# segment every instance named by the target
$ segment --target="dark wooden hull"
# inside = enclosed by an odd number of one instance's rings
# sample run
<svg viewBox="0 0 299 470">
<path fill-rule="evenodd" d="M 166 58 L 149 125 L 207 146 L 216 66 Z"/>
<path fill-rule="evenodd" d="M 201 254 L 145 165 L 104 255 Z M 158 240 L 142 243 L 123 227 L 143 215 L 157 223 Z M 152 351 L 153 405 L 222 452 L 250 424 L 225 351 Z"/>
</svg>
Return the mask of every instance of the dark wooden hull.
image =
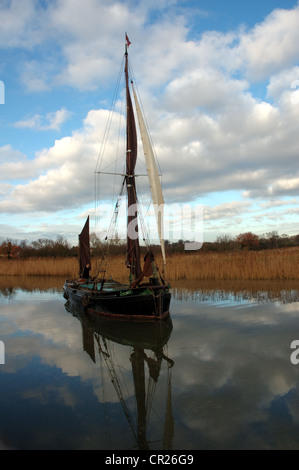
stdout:
<svg viewBox="0 0 299 470">
<path fill-rule="evenodd" d="M 149 285 L 145 285 L 132 289 L 129 286 L 117 283 L 113 281 L 107 283 L 103 290 L 96 289 L 91 285 L 83 284 L 73 281 L 66 281 L 64 285 L 64 294 L 65 298 L 82 305 L 89 313 L 99 315 L 103 318 L 124 321 L 129 321 L 146 322 L 166 319 L 169 315 L 169 311 L 171 296 L 168 285 L 155 286 Z"/>
</svg>

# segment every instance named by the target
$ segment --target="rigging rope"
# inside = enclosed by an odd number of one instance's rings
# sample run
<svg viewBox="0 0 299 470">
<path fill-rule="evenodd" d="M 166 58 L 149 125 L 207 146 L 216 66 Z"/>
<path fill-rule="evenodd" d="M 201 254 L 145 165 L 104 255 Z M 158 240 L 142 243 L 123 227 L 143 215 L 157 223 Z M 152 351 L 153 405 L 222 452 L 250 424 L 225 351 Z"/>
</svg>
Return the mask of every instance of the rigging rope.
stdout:
<svg viewBox="0 0 299 470">
<path fill-rule="evenodd" d="M 119 70 L 117 81 L 115 87 L 109 114 L 103 136 L 102 143 L 98 156 L 95 169 L 95 179 L 94 183 L 95 199 L 95 225 L 97 229 L 98 223 L 98 214 L 100 194 L 100 185 L 98 179 L 98 175 L 100 170 L 102 170 L 103 162 L 109 135 L 111 128 L 117 101 L 120 88 L 121 90 L 120 84 L 122 79 L 124 63 L 124 57 Z M 118 136 L 117 143 L 117 150 L 116 155 L 118 155 L 120 138 L 121 127 L 122 107 L 119 114 Z M 117 157 L 115 161 L 115 166 L 117 161 L 121 157 Z M 121 99 L 121 103 L 123 103 L 123 99 Z M 115 187 L 115 181 L 113 186 Z"/>
<path fill-rule="evenodd" d="M 135 430 L 128 407 L 125 400 L 123 396 L 122 390 L 118 379 L 112 359 L 111 355 L 108 351 L 108 344 L 105 338 L 99 335 L 95 334 L 95 337 L 99 347 L 99 354 L 103 357 L 112 383 L 114 387 L 123 409 L 125 415 L 127 419 L 134 437 L 136 438 L 136 434 Z M 101 338 L 105 349 L 104 351 L 100 342 Z"/>
</svg>

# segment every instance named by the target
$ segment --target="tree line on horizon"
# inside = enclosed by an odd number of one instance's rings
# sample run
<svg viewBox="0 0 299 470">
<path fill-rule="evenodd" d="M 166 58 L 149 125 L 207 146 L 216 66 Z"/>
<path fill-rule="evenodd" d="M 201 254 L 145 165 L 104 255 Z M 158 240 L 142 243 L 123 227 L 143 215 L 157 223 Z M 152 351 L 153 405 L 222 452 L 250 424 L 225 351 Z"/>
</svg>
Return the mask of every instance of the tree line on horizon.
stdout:
<svg viewBox="0 0 299 470">
<path fill-rule="evenodd" d="M 292 236 L 285 234 L 279 235 L 277 231 L 272 231 L 260 237 L 250 232 L 242 233 L 235 237 L 228 235 L 218 236 L 215 242 L 204 242 L 200 251 L 205 252 L 211 251 L 216 252 L 247 250 L 265 250 L 279 248 L 285 248 L 299 246 L 299 234 Z M 57 236 L 56 241 L 46 238 L 41 238 L 30 243 L 26 240 L 16 242 L 9 239 L 4 240 L 0 245 L 0 256 L 8 259 L 17 258 L 48 257 L 78 257 L 78 246 L 71 246 L 67 240 L 61 236 Z M 93 256 L 101 256 L 108 251 L 112 255 L 121 255 L 125 253 L 126 247 L 126 243 L 118 239 L 108 242 L 100 240 L 94 232 L 90 236 L 90 242 L 91 252 Z M 168 254 L 185 252 L 185 241 L 181 240 L 174 242 L 166 240 L 165 245 L 166 253 Z M 154 244 L 152 247 L 153 253 L 158 252 L 159 246 Z M 145 247 L 141 247 L 141 253 L 145 252 Z"/>
</svg>

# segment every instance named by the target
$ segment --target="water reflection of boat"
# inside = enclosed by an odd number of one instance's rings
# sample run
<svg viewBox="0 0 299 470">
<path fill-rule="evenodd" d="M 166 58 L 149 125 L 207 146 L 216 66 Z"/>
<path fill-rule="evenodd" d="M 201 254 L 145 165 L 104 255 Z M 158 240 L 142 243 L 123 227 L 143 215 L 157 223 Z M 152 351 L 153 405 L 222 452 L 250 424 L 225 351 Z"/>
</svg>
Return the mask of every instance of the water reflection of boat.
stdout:
<svg viewBox="0 0 299 470">
<path fill-rule="evenodd" d="M 81 323 L 83 348 L 95 364 L 97 360 L 97 350 L 99 360 L 103 361 L 108 375 L 114 387 L 123 410 L 139 449 L 150 449 L 147 437 L 147 428 L 153 397 L 153 391 L 158 381 L 163 361 L 167 366 L 167 374 L 166 407 L 162 443 L 162 449 L 172 449 L 173 419 L 171 401 L 171 372 L 174 362 L 166 355 L 165 350 L 173 328 L 170 317 L 163 322 L 149 323 L 146 328 L 140 323 L 127 324 L 117 321 L 105 320 L 97 315 L 88 314 L 83 308 L 68 300 L 65 305 L 66 310 L 78 319 Z M 135 426 L 129 408 L 125 399 L 121 384 L 114 361 L 115 354 L 114 343 L 132 348 L 129 357 L 132 371 L 131 378 L 134 384 L 137 415 Z M 148 385 L 146 389 L 146 376 L 148 376 Z"/>
</svg>

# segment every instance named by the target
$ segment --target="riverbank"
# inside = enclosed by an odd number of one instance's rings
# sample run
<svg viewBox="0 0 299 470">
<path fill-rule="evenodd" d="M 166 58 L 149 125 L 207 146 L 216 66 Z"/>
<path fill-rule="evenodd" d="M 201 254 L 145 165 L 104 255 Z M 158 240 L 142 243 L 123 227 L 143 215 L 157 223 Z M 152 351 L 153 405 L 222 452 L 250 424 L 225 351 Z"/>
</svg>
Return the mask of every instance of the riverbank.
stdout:
<svg viewBox="0 0 299 470">
<path fill-rule="evenodd" d="M 189 280 L 299 280 L 299 247 L 288 248 L 258 251 L 210 252 L 192 252 L 173 254 L 167 258 L 166 277 L 167 281 Z M 40 258 L 18 259 L 0 259 L 0 276 L 64 276 L 68 278 L 78 278 L 78 260 L 72 256 L 67 258 Z M 108 264 L 100 265 L 97 260 L 93 260 L 91 276 L 101 269 L 106 269 L 106 275 L 114 278 L 127 279 L 128 273 L 122 255 L 111 258 Z"/>
</svg>

